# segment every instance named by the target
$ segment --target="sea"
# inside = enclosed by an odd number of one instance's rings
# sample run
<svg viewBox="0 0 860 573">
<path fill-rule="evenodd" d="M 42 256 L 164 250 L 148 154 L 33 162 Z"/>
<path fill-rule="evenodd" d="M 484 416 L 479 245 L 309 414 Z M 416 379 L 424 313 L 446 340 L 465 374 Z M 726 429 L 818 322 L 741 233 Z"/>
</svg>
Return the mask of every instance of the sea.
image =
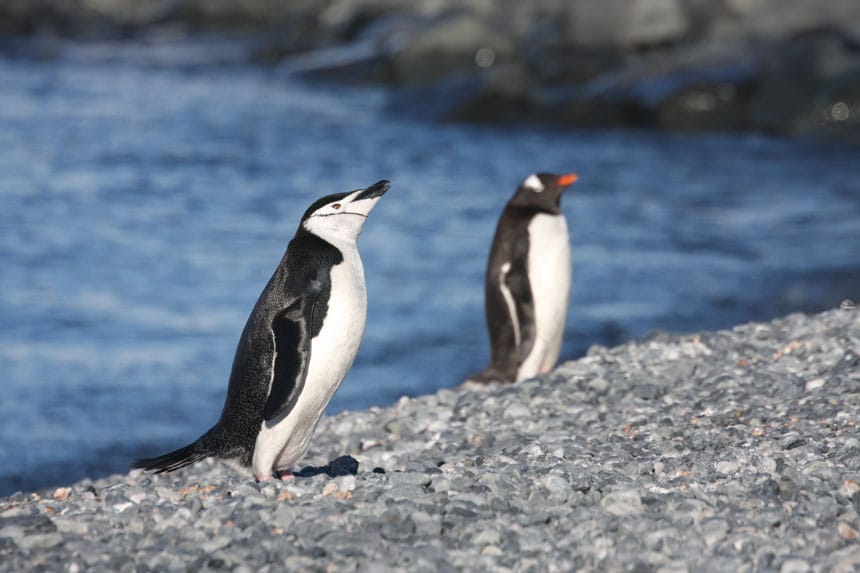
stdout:
<svg viewBox="0 0 860 573">
<path fill-rule="evenodd" d="M 236 342 L 254 303 L 278 263 L 305 209 L 318 197 L 390 179 L 392 187 L 372 213 L 358 242 L 366 272 L 369 307 L 366 331 L 357 360 L 329 406 L 328 413 L 378 406 L 456 386 L 487 363 L 489 351 L 483 308 L 483 274 L 496 223 L 506 201 L 526 175 L 543 171 L 580 175 L 561 203 L 569 224 L 574 264 L 573 289 L 561 359 L 581 358 L 591 345 L 614 345 L 664 332 L 688 333 L 836 307 L 846 298 L 860 299 L 860 149 L 837 141 L 776 138 L 753 134 L 683 134 L 644 130 L 558 128 L 544 125 L 469 125 L 427 121 L 395 112 L 386 89 L 307 81 L 286 66 L 249 64 L 249 47 L 241 42 L 168 38 L 156 41 L 92 42 L 29 41 L 0 43 L 0 496 L 128 471 L 129 461 L 185 445 L 207 430 L 220 416 Z"/>
</svg>

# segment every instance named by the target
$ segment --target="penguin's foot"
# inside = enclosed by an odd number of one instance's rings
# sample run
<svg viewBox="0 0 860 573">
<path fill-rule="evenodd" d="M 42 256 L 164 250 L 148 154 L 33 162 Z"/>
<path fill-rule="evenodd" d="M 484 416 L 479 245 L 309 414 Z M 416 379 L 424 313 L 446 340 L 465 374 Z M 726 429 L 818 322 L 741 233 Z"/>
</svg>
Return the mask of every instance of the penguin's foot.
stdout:
<svg viewBox="0 0 860 573">
<path fill-rule="evenodd" d="M 271 474 L 266 474 L 268 475 L 264 475 L 260 476 L 260 475 L 255 476 L 256 481 L 259 482 L 263 482 L 273 480 L 273 478 Z"/>
<path fill-rule="evenodd" d="M 472 374 L 464 381 L 461 387 L 465 389 L 474 389 L 494 383 L 506 384 L 507 383 L 513 382 L 493 367 L 489 367 L 483 371 Z"/>
<path fill-rule="evenodd" d="M 277 470 L 276 474 L 278 478 L 279 479 L 283 481 L 289 480 L 294 478 L 294 475 L 291 470 Z"/>
</svg>

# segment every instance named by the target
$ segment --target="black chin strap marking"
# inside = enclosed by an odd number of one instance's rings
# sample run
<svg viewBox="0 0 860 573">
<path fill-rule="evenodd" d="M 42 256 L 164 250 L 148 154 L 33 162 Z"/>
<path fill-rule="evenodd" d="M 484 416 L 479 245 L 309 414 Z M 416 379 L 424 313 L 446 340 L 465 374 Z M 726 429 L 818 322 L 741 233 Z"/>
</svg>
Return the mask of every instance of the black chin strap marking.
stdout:
<svg viewBox="0 0 860 573">
<path fill-rule="evenodd" d="M 369 216 L 359 213 L 344 211 L 343 212 L 323 214 L 315 214 L 311 217 L 325 217 L 341 215 L 354 215 L 366 218 Z"/>
</svg>

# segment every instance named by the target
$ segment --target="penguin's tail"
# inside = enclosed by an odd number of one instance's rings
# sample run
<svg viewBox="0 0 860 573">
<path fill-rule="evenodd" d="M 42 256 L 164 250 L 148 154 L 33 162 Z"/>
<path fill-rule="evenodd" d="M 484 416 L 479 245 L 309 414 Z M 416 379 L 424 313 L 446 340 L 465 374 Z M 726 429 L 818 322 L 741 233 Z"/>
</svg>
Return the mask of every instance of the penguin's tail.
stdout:
<svg viewBox="0 0 860 573">
<path fill-rule="evenodd" d="M 137 460 L 130 465 L 134 469 L 141 469 L 157 473 L 168 473 L 193 464 L 213 454 L 202 447 L 199 440 L 184 447 L 156 457 Z"/>
</svg>

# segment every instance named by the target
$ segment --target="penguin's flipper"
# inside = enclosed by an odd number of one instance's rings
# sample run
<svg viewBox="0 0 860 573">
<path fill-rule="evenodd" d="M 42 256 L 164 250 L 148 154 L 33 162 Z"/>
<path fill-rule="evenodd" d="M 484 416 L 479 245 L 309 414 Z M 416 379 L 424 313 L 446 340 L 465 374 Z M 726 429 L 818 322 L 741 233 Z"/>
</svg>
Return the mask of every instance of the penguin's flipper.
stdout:
<svg viewBox="0 0 860 573">
<path fill-rule="evenodd" d="M 508 272 L 504 273 L 501 279 L 503 287 L 510 295 L 512 321 L 516 322 L 517 336 L 516 358 L 517 368 L 523 362 L 532 350 L 535 342 L 535 310 L 533 296 L 525 263 L 527 257 L 523 255 L 514 259 Z"/>
<path fill-rule="evenodd" d="M 278 417 L 292 408 L 305 382 L 311 349 L 311 336 L 305 310 L 306 302 L 304 298 L 299 298 L 278 314 L 271 323 L 275 344 L 274 372 L 270 390 L 263 412 L 266 422 Z"/>
</svg>

